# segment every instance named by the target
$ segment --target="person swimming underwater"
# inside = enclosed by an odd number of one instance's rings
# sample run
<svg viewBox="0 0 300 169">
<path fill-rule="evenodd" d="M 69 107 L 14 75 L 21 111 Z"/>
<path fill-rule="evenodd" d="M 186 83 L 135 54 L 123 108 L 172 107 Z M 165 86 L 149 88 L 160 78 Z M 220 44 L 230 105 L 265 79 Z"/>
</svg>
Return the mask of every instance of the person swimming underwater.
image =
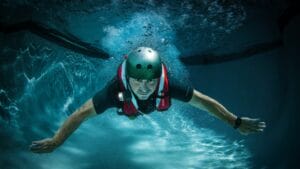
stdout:
<svg viewBox="0 0 300 169">
<path fill-rule="evenodd" d="M 105 112 L 109 108 L 114 107 L 118 108 L 118 114 L 128 116 L 131 120 L 141 115 L 150 113 L 154 111 L 166 111 L 172 105 L 170 100 L 176 99 L 189 104 L 201 110 L 203 110 L 211 114 L 230 125 L 242 134 L 246 135 L 251 133 L 262 132 L 266 126 L 265 122 L 255 119 L 247 117 L 239 117 L 227 110 L 224 106 L 214 99 L 200 92 L 192 87 L 191 83 L 182 80 L 169 72 L 168 69 L 161 59 L 158 52 L 151 48 L 147 47 L 139 47 L 128 54 L 128 55 L 118 68 L 116 75 L 105 87 L 94 95 L 91 99 L 87 100 L 84 104 L 68 117 L 52 138 L 48 138 L 37 141 L 33 141 L 30 146 L 30 150 L 35 153 L 47 153 L 51 152 L 63 144 L 64 142 L 80 125 L 85 120 Z"/>
</svg>

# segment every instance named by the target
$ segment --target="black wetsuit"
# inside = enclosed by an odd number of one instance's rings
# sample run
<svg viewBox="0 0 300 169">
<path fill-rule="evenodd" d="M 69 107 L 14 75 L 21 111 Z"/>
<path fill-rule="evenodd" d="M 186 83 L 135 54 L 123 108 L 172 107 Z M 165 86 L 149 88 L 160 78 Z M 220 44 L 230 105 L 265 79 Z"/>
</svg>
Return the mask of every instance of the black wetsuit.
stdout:
<svg viewBox="0 0 300 169">
<path fill-rule="evenodd" d="M 120 92 L 118 81 L 116 76 L 110 81 L 109 81 L 105 87 L 94 95 L 93 99 L 93 103 L 97 114 L 99 114 L 103 112 L 107 109 L 112 107 L 116 107 L 121 108 L 122 104 L 117 98 L 117 93 Z M 193 94 L 193 88 L 191 84 L 188 80 L 184 79 L 180 79 L 172 74 L 168 74 L 169 84 L 169 93 L 172 101 L 173 98 L 184 102 L 188 102 L 191 98 Z M 155 100 L 153 96 L 150 96 L 148 100 L 138 100 L 139 110 L 143 112 L 144 113 L 149 113 L 155 110 Z"/>
</svg>

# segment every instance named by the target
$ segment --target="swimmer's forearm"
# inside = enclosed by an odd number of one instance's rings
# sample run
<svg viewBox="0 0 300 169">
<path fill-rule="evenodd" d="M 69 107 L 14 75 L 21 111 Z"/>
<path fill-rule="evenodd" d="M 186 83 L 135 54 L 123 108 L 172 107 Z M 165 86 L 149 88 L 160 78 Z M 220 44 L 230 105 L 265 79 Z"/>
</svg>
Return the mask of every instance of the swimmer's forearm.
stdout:
<svg viewBox="0 0 300 169">
<path fill-rule="evenodd" d="M 232 126 L 234 126 L 236 118 L 237 118 L 236 115 L 235 115 L 227 110 L 224 106 L 215 100 L 201 93 L 196 90 L 194 90 L 193 96 L 190 102 L 190 104 L 198 108 L 208 112 Z"/>
<path fill-rule="evenodd" d="M 96 113 L 91 99 L 78 109 L 71 115 L 69 117 L 63 124 L 56 133 L 53 137 L 54 142 L 58 145 L 57 146 L 61 145 L 80 125 L 82 122 L 92 116 L 96 115 Z"/>
</svg>

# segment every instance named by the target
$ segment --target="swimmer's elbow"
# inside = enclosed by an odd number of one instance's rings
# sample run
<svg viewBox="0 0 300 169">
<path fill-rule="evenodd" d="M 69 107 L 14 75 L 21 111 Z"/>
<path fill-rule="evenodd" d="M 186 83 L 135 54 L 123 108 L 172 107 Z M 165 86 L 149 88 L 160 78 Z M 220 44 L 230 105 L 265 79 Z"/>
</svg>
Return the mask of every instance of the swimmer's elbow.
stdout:
<svg viewBox="0 0 300 169">
<path fill-rule="evenodd" d="M 188 103 L 193 106 L 202 110 L 207 111 L 205 104 L 204 105 L 205 101 L 209 98 L 208 97 L 195 89 L 194 88 L 192 97 Z"/>
<path fill-rule="evenodd" d="M 74 114 L 75 114 L 81 119 L 86 120 L 97 115 L 94 105 L 92 101 L 92 99 L 90 99 L 87 101 L 77 110 L 76 111 Z"/>
</svg>

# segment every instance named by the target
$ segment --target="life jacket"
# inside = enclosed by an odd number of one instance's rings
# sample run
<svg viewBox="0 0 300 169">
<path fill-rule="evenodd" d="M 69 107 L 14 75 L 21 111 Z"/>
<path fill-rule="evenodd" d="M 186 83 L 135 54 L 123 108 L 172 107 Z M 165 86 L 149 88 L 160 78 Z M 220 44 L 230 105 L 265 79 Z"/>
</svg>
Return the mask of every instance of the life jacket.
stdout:
<svg viewBox="0 0 300 169">
<path fill-rule="evenodd" d="M 137 99 L 133 93 L 132 94 L 131 88 L 130 88 L 126 78 L 126 60 L 124 60 L 122 64 L 119 67 L 117 73 L 118 82 L 119 86 L 118 99 L 122 104 L 122 113 L 129 116 L 136 115 L 140 113 L 138 104 Z M 167 110 L 170 106 L 169 85 L 169 83 L 167 75 L 167 70 L 166 66 L 162 63 L 162 73 L 159 79 L 158 84 L 155 91 L 154 92 L 154 97 L 156 105 L 156 110 L 161 111 Z"/>
</svg>

